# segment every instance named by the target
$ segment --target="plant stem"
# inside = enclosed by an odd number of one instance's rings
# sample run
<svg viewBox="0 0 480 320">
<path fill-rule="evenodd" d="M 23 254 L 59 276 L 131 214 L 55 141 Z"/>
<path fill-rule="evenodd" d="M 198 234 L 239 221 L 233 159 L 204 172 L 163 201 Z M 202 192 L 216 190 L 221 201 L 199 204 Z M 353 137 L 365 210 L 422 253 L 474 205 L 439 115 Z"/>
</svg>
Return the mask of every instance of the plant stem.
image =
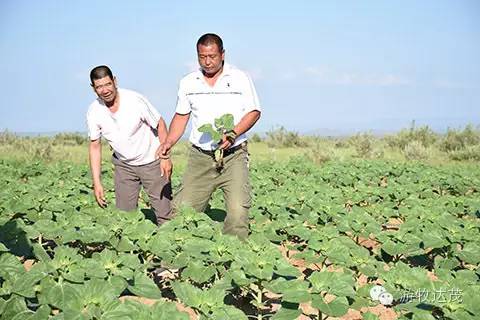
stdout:
<svg viewBox="0 0 480 320">
<path fill-rule="evenodd" d="M 147 254 L 145 260 L 148 264 L 149 263 L 153 260 L 154 256 L 153 254 Z"/>
<path fill-rule="evenodd" d="M 263 319 L 263 315 L 261 313 L 262 311 L 259 306 L 260 305 L 262 304 L 263 289 L 259 286 L 258 287 L 258 291 L 255 293 L 257 293 L 256 298 L 257 306 L 258 310 L 258 314 L 257 318 L 258 320 L 262 320 Z"/>
</svg>

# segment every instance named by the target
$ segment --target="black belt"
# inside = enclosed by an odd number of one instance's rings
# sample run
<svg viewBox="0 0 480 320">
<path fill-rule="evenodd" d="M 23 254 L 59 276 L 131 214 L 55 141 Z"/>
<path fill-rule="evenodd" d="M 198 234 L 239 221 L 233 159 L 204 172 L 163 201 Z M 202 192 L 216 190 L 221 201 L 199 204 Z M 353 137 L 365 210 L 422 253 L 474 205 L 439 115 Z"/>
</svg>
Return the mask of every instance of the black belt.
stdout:
<svg viewBox="0 0 480 320">
<path fill-rule="evenodd" d="M 223 156 L 226 157 L 232 154 L 241 149 L 247 145 L 247 142 L 245 141 L 238 145 L 230 148 L 226 150 L 224 150 L 224 152 Z M 211 156 L 213 158 L 215 158 L 214 151 L 210 150 L 205 150 L 193 144 L 192 143 L 192 147 L 201 152 L 204 154 Z"/>
</svg>

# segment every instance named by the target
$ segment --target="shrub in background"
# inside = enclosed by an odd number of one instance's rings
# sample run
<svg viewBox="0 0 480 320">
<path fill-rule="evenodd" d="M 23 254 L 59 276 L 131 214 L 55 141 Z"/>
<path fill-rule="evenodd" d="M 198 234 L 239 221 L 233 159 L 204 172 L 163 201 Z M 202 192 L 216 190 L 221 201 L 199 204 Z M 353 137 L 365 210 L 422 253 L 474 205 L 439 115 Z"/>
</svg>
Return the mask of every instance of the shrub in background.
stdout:
<svg viewBox="0 0 480 320">
<path fill-rule="evenodd" d="M 59 133 L 54 136 L 53 141 L 53 145 L 68 146 L 83 145 L 87 143 L 88 141 L 88 136 L 77 133 Z"/>
<path fill-rule="evenodd" d="M 0 144 L 4 145 L 8 145 L 12 144 L 18 139 L 20 138 L 15 135 L 15 134 L 10 132 L 7 130 L 4 131 L 0 133 Z"/>
<path fill-rule="evenodd" d="M 480 130 L 476 129 L 471 125 L 467 125 L 463 130 L 448 129 L 446 134 L 443 138 L 440 143 L 440 149 L 447 152 L 458 151 L 466 148 L 470 146 L 475 146 L 480 144 Z"/>
<path fill-rule="evenodd" d="M 475 161 L 480 161 L 480 145 L 475 145 L 473 146 L 468 146 L 462 149 L 456 150 L 455 150 L 448 152 L 449 158 L 453 160 L 460 161 L 470 160 Z"/>
<path fill-rule="evenodd" d="M 419 127 L 416 127 L 415 122 L 416 121 L 412 121 L 410 128 L 406 129 L 402 129 L 399 133 L 385 137 L 386 144 L 393 148 L 398 148 L 403 151 L 409 143 L 413 141 L 417 141 L 424 147 L 428 147 L 432 145 L 438 140 L 438 136 L 428 125 Z"/>
<path fill-rule="evenodd" d="M 250 143 L 251 142 L 257 143 L 262 142 L 263 139 L 262 138 L 258 133 L 254 133 L 249 139 Z"/>
<path fill-rule="evenodd" d="M 265 141 L 269 147 L 281 148 L 296 147 L 307 147 L 308 145 L 307 141 L 301 136 L 297 132 L 287 131 L 282 125 L 282 127 L 270 131 L 266 133 L 266 137 Z"/>
<path fill-rule="evenodd" d="M 372 134 L 368 133 L 357 133 L 356 135 L 349 138 L 348 143 L 355 149 L 358 156 L 364 158 L 371 158 L 374 154 L 374 144 L 376 139 L 375 138 Z"/>
<path fill-rule="evenodd" d="M 424 160 L 428 158 L 429 154 L 427 149 L 420 141 L 416 140 L 414 140 L 407 144 L 403 150 L 402 151 L 402 152 L 406 159 L 411 160 Z"/>
<path fill-rule="evenodd" d="M 347 139 L 343 138 L 335 138 L 334 140 L 334 144 L 335 148 L 344 149 L 342 148 L 347 148 L 349 147 L 349 143 L 348 143 Z"/>
<path fill-rule="evenodd" d="M 330 141 L 327 139 L 323 139 L 317 136 L 309 149 L 305 154 L 305 156 L 315 163 L 318 164 L 322 164 L 329 161 L 333 160 L 334 153 L 335 153 L 331 145 Z"/>
</svg>

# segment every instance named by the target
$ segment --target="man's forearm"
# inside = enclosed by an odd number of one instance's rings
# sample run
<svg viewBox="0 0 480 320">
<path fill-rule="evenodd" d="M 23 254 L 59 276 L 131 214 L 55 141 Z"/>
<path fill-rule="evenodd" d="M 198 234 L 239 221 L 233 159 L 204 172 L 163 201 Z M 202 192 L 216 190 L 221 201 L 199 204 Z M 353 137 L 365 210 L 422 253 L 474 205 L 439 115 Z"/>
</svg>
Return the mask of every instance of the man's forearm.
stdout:
<svg viewBox="0 0 480 320">
<path fill-rule="evenodd" d="M 256 122 L 257 122 L 260 117 L 260 111 L 256 110 L 255 110 L 246 114 L 241 120 L 234 128 L 235 134 L 240 135 L 246 132 L 251 129 Z"/>
<path fill-rule="evenodd" d="M 101 146 L 99 143 L 98 145 L 90 144 L 89 151 L 90 168 L 91 170 L 92 178 L 94 185 L 100 184 L 101 182 Z"/>
<path fill-rule="evenodd" d="M 182 136 L 184 132 L 190 116 L 190 114 L 183 115 L 176 113 L 173 118 L 169 129 L 167 140 L 172 146 L 175 145 Z"/>
<path fill-rule="evenodd" d="M 162 144 L 166 141 L 168 134 L 167 127 L 165 122 L 163 118 L 160 118 L 160 119 L 157 126 L 158 137 L 161 144 Z"/>
</svg>

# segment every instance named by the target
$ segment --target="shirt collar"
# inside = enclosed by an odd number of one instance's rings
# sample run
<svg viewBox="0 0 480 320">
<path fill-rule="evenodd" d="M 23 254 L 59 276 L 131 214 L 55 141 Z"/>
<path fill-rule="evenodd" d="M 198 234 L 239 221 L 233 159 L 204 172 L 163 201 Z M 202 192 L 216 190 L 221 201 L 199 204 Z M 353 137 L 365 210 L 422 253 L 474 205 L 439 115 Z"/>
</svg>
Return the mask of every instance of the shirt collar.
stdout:
<svg viewBox="0 0 480 320">
<path fill-rule="evenodd" d="M 220 79 L 226 76 L 230 76 L 231 75 L 232 67 L 231 65 L 225 62 L 224 63 L 222 73 L 219 78 Z M 203 79 L 203 74 L 201 70 L 201 67 L 199 67 L 197 72 L 196 79 L 201 80 Z"/>
</svg>

